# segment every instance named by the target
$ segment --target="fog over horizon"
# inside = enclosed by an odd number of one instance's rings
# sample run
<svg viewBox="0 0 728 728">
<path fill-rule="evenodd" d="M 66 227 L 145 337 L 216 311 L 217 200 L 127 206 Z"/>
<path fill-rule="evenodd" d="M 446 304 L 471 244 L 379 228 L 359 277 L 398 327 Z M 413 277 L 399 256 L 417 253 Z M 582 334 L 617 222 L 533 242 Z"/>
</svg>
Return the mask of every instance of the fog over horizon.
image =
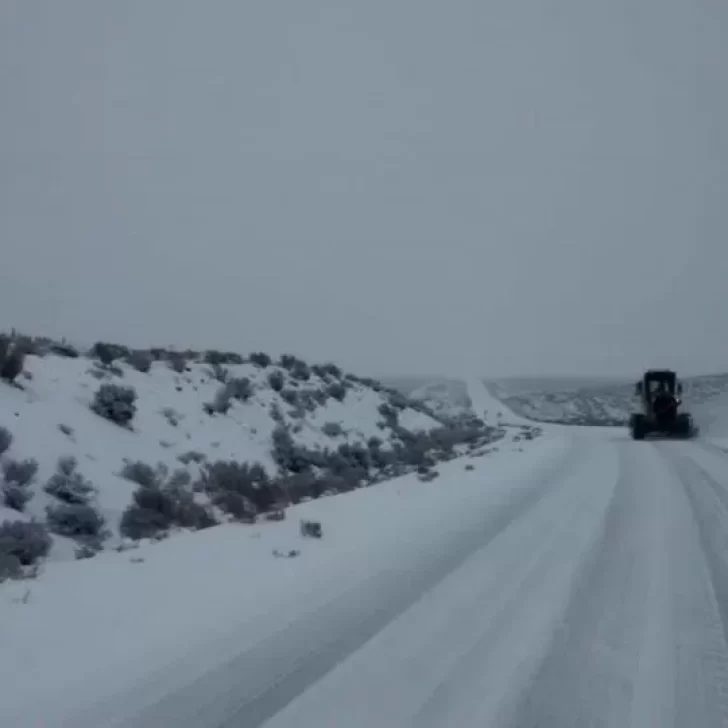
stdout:
<svg viewBox="0 0 728 728">
<path fill-rule="evenodd" d="M 672 367 L 685 374 L 728 371 L 728 96 L 724 91 L 728 56 L 728 6 L 718 0 L 654 0 L 453 1 L 372 0 L 368 2 L 189 0 L 8 0 L 0 5 L 0 252 L 0 327 L 80 340 L 116 340 L 136 346 L 161 345 L 295 353 L 312 360 L 333 360 L 363 375 L 482 373 L 487 376 L 637 376 L 644 367 Z"/>
</svg>

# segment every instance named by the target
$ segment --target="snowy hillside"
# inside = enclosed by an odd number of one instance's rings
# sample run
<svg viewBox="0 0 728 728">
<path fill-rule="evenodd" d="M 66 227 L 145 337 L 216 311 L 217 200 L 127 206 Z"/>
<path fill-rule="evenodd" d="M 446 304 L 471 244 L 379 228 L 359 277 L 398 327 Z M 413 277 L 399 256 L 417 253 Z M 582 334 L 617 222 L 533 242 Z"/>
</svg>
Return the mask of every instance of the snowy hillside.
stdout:
<svg viewBox="0 0 728 728">
<path fill-rule="evenodd" d="M 282 517 L 280 508 L 327 494 L 347 491 L 415 470 L 427 478 L 436 463 L 482 447 L 504 434 L 469 416 L 455 421 L 371 380 L 342 373 L 336 365 L 310 366 L 290 355 L 274 363 L 263 353 L 244 358 L 235 354 L 129 350 L 115 345 L 97 345 L 88 356 L 80 356 L 70 347 L 46 342 L 11 342 L 0 338 L 0 365 L 5 378 L 0 380 L 0 486 L 0 578 L 39 561 L 91 556 L 102 549 L 119 548 L 130 539 L 161 538 L 180 528 L 198 530 L 224 521 Z M 13 373 L 11 353 L 31 351 Z"/>
<path fill-rule="evenodd" d="M 572 425 L 605 426 L 624 426 L 636 405 L 634 397 L 634 382 L 609 382 L 585 384 L 581 381 L 531 382 L 527 389 L 520 382 L 512 383 L 506 380 L 489 383 L 490 387 L 503 402 L 516 413 L 531 420 Z M 728 375 L 718 374 L 683 378 L 685 389 L 684 397 L 685 403 L 696 416 L 708 415 L 712 404 L 728 391 Z M 718 408 L 723 411 L 722 404 Z"/>
<path fill-rule="evenodd" d="M 292 507 L 286 521 L 247 526 L 225 525 L 196 533 L 181 533 L 157 544 L 147 542 L 122 553 L 107 550 L 89 561 L 57 563 L 32 581 L 8 581 L 0 587 L 0 684 L 5 688 L 0 705 L 0 725 L 27 728 L 50 726 L 81 728 L 120 725 L 116 720 L 128 716 L 132 721 L 123 725 L 174 726 L 256 724 L 254 707 L 241 710 L 235 723 L 226 723 L 218 714 L 230 707 L 223 695 L 197 713 L 194 698 L 210 681 L 235 701 L 262 692 L 271 673 L 284 677 L 307 657 L 337 659 L 342 630 L 348 643 L 367 640 L 372 618 L 388 620 L 391 608 L 418 599 L 423 588 L 422 574 L 437 581 L 456 551 L 458 565 L 462 559 L 461 547 L 490 532 L 487 514 L 526 498 L 536 479 L 553 468 L 566 449 L 565 441 L 547 435 L 529 443 L 503 440 L 489 447 L 488 457 L 468 457 L 439 465 L 440 477 L 425 482 L 414 473 L 339 497 L 323 498 Z M 141 723 L 133 722 L 135 712 L 181 687 L 185 697 Z M 302 538 L 298 528 L 301 517 L 323 524 L 323 539 Z M 250 649 L 251 668 L 243 680 L 231 661 Z M 197 679 L 211 670 L 212 681 Z M 309 725 L 347 725 L 323 721 Z M 182 722 L 174 712 L 186 713 Z"/>
<path fill-rule="evenodd" d="M 449 379 L 435 379 L 408 392 L 409 397 L 424 404 L 435 413 L 446 416 L 458 416 L 468 413 L 473 413 L 472 401 L 469 395 L 467 385 L 463 380 Z"/>
<path fill-rule="evenodd" d="M 391 384 L 432 411 L 447 416 L 457 416 L 467 412 L 479 417 L 489 425 L 500 426 L 546 423 L 569 425 L 623 427 L 636 406 L 633 381 L 588 378 L 516 379 L 482 380 L 483 387 L 466 380 L 439 377 L 425 383 L 405 380 L 389 380 Z M 685 404 L 700 421 L 702 427 L 713 424 L 722 426 L 728 393 L 728 374 L 716 374 L 683 378 Z M 476 402 L 471 395 L 471 391 L 476 393 Z"/>
<path fill-rule="evenodd" d="M 431 411 L 445 417 L 475 416 L 482 420 L 489 426 L 497 427 L 508 426 L 528 427 L 533 426 L 533 422 L 516 414 L 509 406 L 491 391 L 490 385 L 478 376 L 461 379 L 436 378 L 413 389 L 406 387 L 400 391 L 408 394 L 410 399 L 425 405 Z"/>
<path fill-rule="evenodd" d="M 609 385 L 593 387 L 558 390 L 535 391 L 509 396 L 501 391 L 499 395 L 510 408 L 522 416 L 532 420 L 573 425 L 620 426 L 625 425 L 633 400 L 633 385 Z"/>
</svg>

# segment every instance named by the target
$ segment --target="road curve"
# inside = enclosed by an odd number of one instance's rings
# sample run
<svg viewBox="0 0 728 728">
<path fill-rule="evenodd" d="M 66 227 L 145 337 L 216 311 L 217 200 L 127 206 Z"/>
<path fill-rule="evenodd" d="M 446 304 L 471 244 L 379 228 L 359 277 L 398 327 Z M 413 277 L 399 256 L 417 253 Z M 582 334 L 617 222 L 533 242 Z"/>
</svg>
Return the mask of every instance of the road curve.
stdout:
<svg viewBox="0 0 728 728">
<path fill-rule="evenodd" d="M 330 726 L 353 728 L 458 727 L 530 728 L 727 726 L 728 720 L 728 455 L 718 448 L 696 442 L 631 442 L 621 433 L 577 436 L 566 456 L 517 492 L 512 499 L 485 513 L 477 529 L 466 530 L 438 556 L 407 572 L 396 567 L 351 592 L 186 686 L 107 726 L 205 728 L 292 728 Z"/>
</svg>

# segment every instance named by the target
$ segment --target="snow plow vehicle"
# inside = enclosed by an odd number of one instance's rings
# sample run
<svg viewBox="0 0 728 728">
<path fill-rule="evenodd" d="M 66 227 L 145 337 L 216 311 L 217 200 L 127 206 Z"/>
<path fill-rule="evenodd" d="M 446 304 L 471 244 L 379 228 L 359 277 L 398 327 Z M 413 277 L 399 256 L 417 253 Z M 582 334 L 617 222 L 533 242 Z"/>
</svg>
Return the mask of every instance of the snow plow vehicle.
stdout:
<svg viewBox="0 0 728 728">
<path fill-rule="evenodd" d="M 633 439 L 641 440 L 650 434 L 658 434 L 675 437 L 688 438 L 693 437 L 697 431 L 691 414 L 681 410 L 683 387 L 675 372 L 670 370 L 648 370 L 635 385 L 635 394 L 639 399 L 642 412 L 632 413 L 629 418 L 629 428 Z"/>
</svg>

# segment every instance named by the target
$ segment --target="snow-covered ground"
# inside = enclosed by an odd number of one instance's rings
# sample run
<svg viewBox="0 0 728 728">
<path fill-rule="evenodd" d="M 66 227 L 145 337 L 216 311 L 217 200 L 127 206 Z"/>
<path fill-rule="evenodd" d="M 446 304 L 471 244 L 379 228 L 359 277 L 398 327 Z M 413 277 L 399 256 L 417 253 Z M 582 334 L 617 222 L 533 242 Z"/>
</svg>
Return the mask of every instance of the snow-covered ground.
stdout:
<svg viewBox="0 0 728 728">
<path fill-rule="evenodd" d="M 479 533 L 480 520 L 491 507 L 510 500 L 521 485 L 523 472 L 539 473 L 559 458 L 566 445 L 559 439 L 542 438 L 526 444 L 501 442 L 490 455 L 455 460 L 439 466 L 440 476 L 428 483 L 410 475 L 348 494 L 322 499 L 290 508 L 285 522 L 254 525 L 226 525 L 176 537 L 128 551 L 103 553 L 90 560 L 55 564 L 34 581 L 8 582 L 0 588 L 0 683 L 3 687 L 0 726 L 109 726 L 128 709 L 133 713 L 249 649 L 259 654 L 244 682 L 245 695 L 252 695 L 277 669 L 290 669 L 289 647 L 300 659 L 343 620 L 375 616 L 355 611 L 375 609 L 394 586 L 407 587 L 409 578 L 435 567 L 465 535 Z M 210 706 L 197 724 L 194 711 L 179 717 L 176 706 L 164 706 L 155 725 L 205 725 L 217 708 Z M 312 518 L 322 523 L 323 539 L 304 539 L 299 532 L 300 518 Z M 301 621 L 306 619 L 315 620 L 315 632 Z"/>
<path fill-rule="evenodd" d="M 438 476 L 425 482 L 414 473 L 344 494 L 290 506 L 285 521 L 221 525 L 89 559 L 50 564 L 36 579 L 0 584 L 0 725 L 27 727 L 206 728 L 331 726 L 395 728 L 486 725 L 501 728 L 583 726 L 720 726 L 728 724 L 728 452 L 728 404 L 717 388 L 699 403 L 709 424 L 695 442 L 632 442 L 620 428 L 546 426 L 541 437 L 523 440 L 520 426 L 491 446 L 437 465 Z M 511 417 L 476 376 L 463 382 L 474 413 L 501 420 Z M 299 519 L 321 522 L 322 539 L 302 537 Z"/>
<path fill-rule="evenodd" d="M 401 391 L 405 392 L 410 398 L 422 402 L 434 412 L 448 416 L 458 416 L 468 413 L 473 413 L 472 405 L 467 384 L 464 380 L 440 378 L 414 388 L 403 387 Z"/>
<path fill-rule="evenodd" d="M 448 416 L 458 416 L 466 413 L 470 413 L 480 418 L 490 426 L 534 426 L 533 421 L 517 414 L 491 390 L 491 386 L 477 375 L 455 379 L 440 378 L 414 388 L 405 387 L 402 391 L 406 391 L 411 399 L 422 402 L 432 411 Z"/>
<path fill-rule="evenodd" d="M 511 426 L 520 426 L 533 425 L 532 421 L 519 416 L 505 403 L 497 398 L 490 390 L 482 378 L 478 377 L 470 377 L 466 381 L 470 394 L 472 406 L 476 415 L 484 419 L 487 423 Z"/>
<path fill-rule="evenodd" d="M 379 409 L 392 401 L 390 393 L 344 375 L 311 373 L 306 381 L 299 380 L 283 367 L 272 364 L 263 368 L 250 363 L 225 365 L 228 380 L 248 378 L 252 395 L 246 401 L 232 400 L 228 413 L 209 415 L 203 407 L 214 400 L 222 386 L 207 363 L 188 362 L 185 370 L 177 374 L 166 362 L 154 361 L 149 372 L 141 372 L 121 360 L 115 364 L 116 375 L 85 357 L 71 358 L 52 355 L 28 357 L 17 387 L 0 382 L 0 423 L 12 436 L 12 442 L 0 459 L 2 465 L 29 459 L 37 461 L 38 469 L 27 489 L 32 496 L 21 514 L 0 499 L 0 520 L 45 521 L 47 508 L 58 501 L 43 488 L 56 471 L 60 458 L 75 457 L 78 472 L 95 487 L 90 503 L 103 517 L 108 535 L 102 543 L 106 549 L 120 545 L 119 522 L 138 485 L 120 475 L 125 463 L 141 461 L 155 468 L 161 464 L 167 474 L 183 471 L 192 483 L 200 476 L 200 463 L 185 459 L 190 452 L 203 462 L 228 461 L 259 463 L 272 478 L 278 470 L 272 456 L 272 433 L 283 424 L 295 444 L 316 451 L 335 451 L 342 444 L 367 446 L 372 438 L 379 438 L 385 451 L 397 440 Z M 95 394 L 103 382 L 131 387 L 137 392 L 136 411 L 130 428 L 120 427 L 90 410 Z M 443 424 L 426 413 L 401 404 L 396 410 L 396 425 L 410 432 L 429 431 Z M 78 545 L 73 539 L 54 535 L 50 561 L 73 558 Z M 278 371 L 285 381 L 281 393 L 272 389 L 267 378 Z M 291 406 L 286 396 L 310 406 Z M 203 493 L 195 496 L 204 503 Z"/>
</svg>

